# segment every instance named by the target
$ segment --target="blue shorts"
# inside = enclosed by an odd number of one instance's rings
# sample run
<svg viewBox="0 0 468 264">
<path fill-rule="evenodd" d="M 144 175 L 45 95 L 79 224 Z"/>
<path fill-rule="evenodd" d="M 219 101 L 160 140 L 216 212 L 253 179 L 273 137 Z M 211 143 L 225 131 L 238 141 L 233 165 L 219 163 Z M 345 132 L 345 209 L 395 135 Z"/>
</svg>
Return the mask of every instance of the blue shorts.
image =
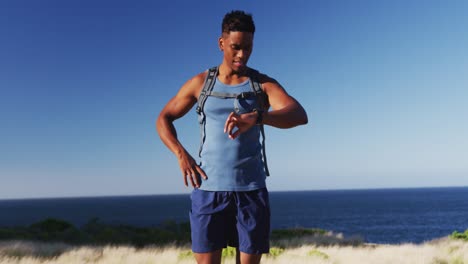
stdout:
<svg viewBox="0 0 468 264">
<path fill-rule="evenodd" d="M 254 191 L 233 192 L 225 191 L 206 191 L 194 189 L 191 195 L 192 205 L 190 213 L 190 217 L 192 244 L 192 251 L 196 253 L 203 253 L 212 252 L 223 248 L 227 246 L 238 247 L 241 252 L 252 254 L 269 253 L 270 222 L 270 212 L 268 191 L 265 187 Z"/>
</svg>

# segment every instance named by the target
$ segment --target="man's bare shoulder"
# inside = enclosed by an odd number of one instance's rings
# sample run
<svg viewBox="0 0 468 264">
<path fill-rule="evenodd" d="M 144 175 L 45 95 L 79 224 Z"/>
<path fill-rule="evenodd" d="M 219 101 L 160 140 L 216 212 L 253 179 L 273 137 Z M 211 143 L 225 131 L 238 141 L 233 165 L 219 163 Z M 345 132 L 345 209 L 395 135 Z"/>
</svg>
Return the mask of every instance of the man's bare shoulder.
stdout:
<svg viewBox="0 0 468 264">
<path fill-rule="evenodd" d="M 207 71 L 206 71 L 198 74 L 189 79 L 183 86 L 182 89 L 186 91 L 192 95 L 194 97 L 198 98 L 204 83 L 207 75 Z"/>
<path fill-rule="evenodd" d="M 191 79 L 195 84 L 199 85 L 203 85 L 204 82 L 208 72 L 207 71 L 203 71 L 205 72 L 202 72 L 196 75 Z"/>
<path fill-rule="evenodd" d="M 261 72 L 259 72 L 258 75 L 258 79 L 262 86 L 265 91 L 270 87 L 272 86 L 281 87 L 281 86 L 277 80 L 266 74 Z"/>
<path fill-rule="evenodd" d="M 275 79 L 257 69 L 251 68 L 250 68 L 247 70 L 251 73 L 248 74 L 252 74 L 256 75 L 258 81 L 263 85 L 266 83 L 278 83 Z"/>
</svg>

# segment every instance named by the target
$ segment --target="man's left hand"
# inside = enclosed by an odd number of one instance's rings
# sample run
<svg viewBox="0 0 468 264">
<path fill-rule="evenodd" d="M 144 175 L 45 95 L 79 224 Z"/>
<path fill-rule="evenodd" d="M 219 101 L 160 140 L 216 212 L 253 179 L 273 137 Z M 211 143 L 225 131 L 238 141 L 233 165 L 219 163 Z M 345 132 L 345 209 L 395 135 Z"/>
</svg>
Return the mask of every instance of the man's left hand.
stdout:
<svg viewBox="0 0 468 264">
<path fill-rule="evenodd" d="M 258 118 L 258 114 L 257 112 L 253 112 L 242 114 L 237 114 L 233 112 L 231 112 L 226 121 L 224 128 L 224 133 L 228 133 L 228 137 L 231 139 L 235 139 L 236 138 L 242 133 L 246 131 L 256 124 L 257 118 Z M 236 128 L 238 129 L 234 131 L 235 127 Z"/>
</svg>

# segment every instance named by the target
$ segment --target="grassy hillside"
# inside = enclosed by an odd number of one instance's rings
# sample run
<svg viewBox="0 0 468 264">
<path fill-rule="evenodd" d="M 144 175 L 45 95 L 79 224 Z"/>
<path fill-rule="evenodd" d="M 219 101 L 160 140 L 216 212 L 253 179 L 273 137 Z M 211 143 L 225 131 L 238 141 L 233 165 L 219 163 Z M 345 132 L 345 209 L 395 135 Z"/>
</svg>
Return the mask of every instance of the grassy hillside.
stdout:
<svg viewBox="0 0 468 264">
<path fill-rule="evenodd" d="M 109 225 L 100 223 L 98 219 L 92 219 L 85 225 L 78 228 L 64 221 L 56 219 L 48 219 L 26 227 L 0 228 L 0 264 L 23 264 L 90 263 L 103 264 L 120 263 L 143 263 L 147 264 L 158 263 L 195 263 L 190 249 L 190 231 L 188 223 L 167 222 L 158 227 L 144 228 L 119 225 Z M 468 263 L 468 230 L 463 233 L 455 232 L 448 237 L 420 244 L 382 245 L 364 243 L 360 238 L 345 238 L 341 235 L 318 229 L 308 229 L 297 228 L 293 229 L 274 230 L 272 233 L 270 254 L 265 254 L 261 263 L 370 263 L 374 264 L 383 263 L 459 264 Z M 234 257 L 235 249 L 228 248 L 223 251 L 223 263 L 235 263 Z"/>
</svg>

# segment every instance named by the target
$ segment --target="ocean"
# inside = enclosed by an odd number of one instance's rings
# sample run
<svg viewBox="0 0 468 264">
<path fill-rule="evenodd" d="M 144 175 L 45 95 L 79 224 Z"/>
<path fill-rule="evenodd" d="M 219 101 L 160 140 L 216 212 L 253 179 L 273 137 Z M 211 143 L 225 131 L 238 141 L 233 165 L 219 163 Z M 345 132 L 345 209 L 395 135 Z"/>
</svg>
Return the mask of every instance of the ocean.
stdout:
<svg viewBox="0 0 468 264">
<path fill-rule="evenodd" d="M 447 187 L 441 188 L 376 189 L 360 190 L 297 191 L 293 192 L 270 192 L 270 199 L 272 218 L 272 229 L 297 227 L 320 228 L 343 234 L 345 236 L 361 236 L 366 242 L 373 243 L 397 244 L 406 242 L 419 243 L 446 236 L 456 230 L 461 231 L 468 229 L 468 187 Z M 27 199 L 0 200 L 0 223 L 1 227 L 28 225 L 49 217 L 59 218 L 80 226 L 96 216 L 102 222 L 113 224 L 128 224 L 138 226 L 156 226 L 165 221 L 187 222 L 190 205 L 190 194 L 185 194 L 172 195 L 93 197 L 69 198 Z"/>
</svg>

